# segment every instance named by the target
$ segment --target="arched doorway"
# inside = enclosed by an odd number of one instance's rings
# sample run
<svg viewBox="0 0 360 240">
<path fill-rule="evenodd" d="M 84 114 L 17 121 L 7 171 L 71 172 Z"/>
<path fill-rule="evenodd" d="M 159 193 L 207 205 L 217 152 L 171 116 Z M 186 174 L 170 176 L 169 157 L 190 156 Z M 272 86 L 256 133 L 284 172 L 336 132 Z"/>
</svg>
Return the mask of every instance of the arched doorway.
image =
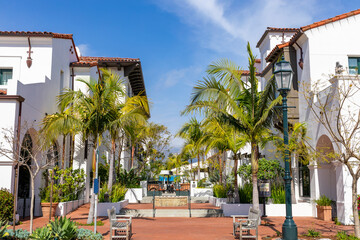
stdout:
<svg viewBox="0 0 360 240">
<path fill-rule="evenodd" d="M 23 165 L 19 167 L 19 177 L 18 194 L 18 198 L 29 198 L 30 192 L 30 174 L 28 169 L 27 166 Z M 21 148 L 20 152 L 20 156 L 21 162 L 25 162 L 28 166 L 31 166 L 32 159 L 31 155 L 32 157 L 33 142 L 29 133 L 26 133 L 23 139 Z"/>
<path fill-rule="evenodd" d="M 317 157 L 318 162 L 330 162 L 333 160 L 334 156 L 334 149 L 332 143 L 330 139 L 327 135 L 322 135 L 318 140 L 316 145 Z"/>
</svg>

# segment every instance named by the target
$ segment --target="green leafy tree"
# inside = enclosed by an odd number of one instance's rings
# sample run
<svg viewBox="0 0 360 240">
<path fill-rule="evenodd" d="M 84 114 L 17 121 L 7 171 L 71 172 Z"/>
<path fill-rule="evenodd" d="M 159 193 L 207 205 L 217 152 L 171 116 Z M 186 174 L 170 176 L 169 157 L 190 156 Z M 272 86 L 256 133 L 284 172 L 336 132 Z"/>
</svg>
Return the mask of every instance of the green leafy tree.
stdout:
<svg viewBox="0 0 360 240">
<path fill-rule="evenodd" d="M 274 106 L 281 102 L 281 97 L 274 99 L 275 84 L 274 79 L 269 80 L 263 91 L 259 91 L 259 86 L 255 66 L 255 58 L 252 52 L 249 43 L 247 49 L 249 57 L 249 76 L 245 81 L 241 77 L 241 69 L 229 60 L 223 60 L 210 65 L 207 71 L 210 76 L 199 82 L 194 88 L 190 104 L 183 113 L 197 112 L 205 114 L 212 112 L 216 114 L 215 116 L 219 122 L 233 128 L 237 131 L 242 133 L 246 142 L 250 143 L 251 151 L 252 178 L 253 184 L 253 205 L 255 209 L 259 209 L 259 202 L 257 184 L 259 149 L 261 145 L 270 140 L 270 133 L 269 129 L 272 122 L 271 120 L 274 113 Z"/>
</svg>

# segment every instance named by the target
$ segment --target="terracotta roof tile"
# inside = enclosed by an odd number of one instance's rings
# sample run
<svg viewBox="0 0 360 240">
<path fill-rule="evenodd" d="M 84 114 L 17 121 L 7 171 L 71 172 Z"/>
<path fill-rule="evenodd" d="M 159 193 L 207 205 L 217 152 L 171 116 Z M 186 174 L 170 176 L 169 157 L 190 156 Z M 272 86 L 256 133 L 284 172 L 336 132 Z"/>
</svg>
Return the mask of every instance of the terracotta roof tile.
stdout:
<svg viewBox="0 0 360 240">
<path fill-rule="evenodd" d="M 250 72 L 249 70 L 241 70 L 241 75 L 244 76 L 249 76 Z M 260 73 L 256 72 L 256 76 L 260 76 Z"/>
<path fill-rule="evenodd" d="M 356 9 L 358 10 L 350 11 L 350 12 L 339 15 L 336 16 L 331 18 L 316 22 L 306 26 L 301 27 L 302 32 L 303 31 L 306 31 L 314 28 L 322 26 L 326 24 L 338 21 L 346 18 L 360 14 L 360 9 Z"/>
<path fill-rule="evenodd" d="M 288 42 L 276 45 L 268 55 L 265 59 L 267 62 L 271 61 L 275 54 L 279 52 L 282 48 L 289 46 L 290 46 L 290 41 Z"/>
<path fill-rule="evenodd" d="M 49 32 L 27 31 L 0 31 L 0 36 L 22 36 L 41 37 L 48 37 L 57 38 L 68 39 L 72 39 L 73 35 L 71 34 L 65 34 Z"/>
<path fill-rule="evenodd" d="M 261 63 L 261 59 L 255 59 L 255 63 Z"/>
<path fill-rule="evenodd" d="M 266 31 L 264 33 L 258 42 L 256 46 L 258 48 L 269 32 L 296 32 L 300 30 L 299 28 L 279 28 L 271 27 L 267 27 Z"/>
<path fill-rule="evenodd" d="M 85 57 L 80 57 L 78 62 L 75 62 L 71 64 L 71 66 L 76 67 L 88 67 L 97 66 L 99 62 L 117 62 L 121 63 L 127 62 L 125 63 L 132 62 L 139 62 L 141 61 L 137 58 L 126 58 L 108 57 L 95 57 L 83 56 Z"/>
</svg>

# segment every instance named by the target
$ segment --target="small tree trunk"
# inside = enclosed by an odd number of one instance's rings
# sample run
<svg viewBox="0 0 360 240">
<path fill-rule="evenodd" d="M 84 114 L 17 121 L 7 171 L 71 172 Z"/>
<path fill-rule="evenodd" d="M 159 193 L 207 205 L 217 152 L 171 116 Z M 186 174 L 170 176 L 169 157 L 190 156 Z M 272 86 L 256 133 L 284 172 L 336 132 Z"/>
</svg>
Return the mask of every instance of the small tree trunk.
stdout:
<svg viewBox="0 0 360 240">
<path fill-rule="evenodd" d="M 33 223 L 34 213 L 33 215 L 34 207 L 34 199 L 35 195 L 34 180 L 35 176 L 31 176 L 31 194 L 30 211 L 30 234 L 32 234 L 33 230 Z"/>
<path fill-rule="evenodd" d="M 237 174 L 238 162 L 237 155 L 238 154 L 234 153 L 234 167 L 233 171 L 234 175 L 234 192 L 235 202 L 238 203 L 240 202 L 239 191 L 237 179 Z"/>
<path fill-rule="evenodd" d="M 354 219 L 354 226 L 355 236 L 358 238 L 360 238 L 360 233 L 359 216 L 358 210 L 357 193 L 357 180 L 358 180 L 356 176 L 351 176 L 353 177 L 352 186 L 352 207 Z"/>
<path fill-rule="evenodd" d="M 18 170 L 19 166 L 18 162 L 17 162 L 14 168 L 15 168 L 14 186 L 14 200 L 13 217 L 13 230 L 15 233 L 16 220 L 17 204 L 17 190 L 18 192 L 17 188 L 18 174 Z"/>
<path fill-rule="evenodd" d="M 116 147 L 115 142 L 116 141 L 112 140 L 112 149 L 109 164 L 109 172 L 108 187 L 109 195 L 111 196 L 112 187 L 114 182 L 114 178 L 115 162 L 115 153 Z"/>
<path fill-rule="evenodd" d="M 49 217 L 49 222 L 51 221 L 51 217 L 52 211 L 51 213 L 52 209 L 53 191 L 53 172 L 51 172 L 50 179 L 50 185 L 51 183 L 50 188 L 50 202 Z"/>
<path fill-rule="evenodd" d="M 253 198 L 252 203 L 253 201 L 253 208 L 258 210 L 259 208 L 259 200 L 258 189 L 258 185 L 257 181 L 258 181 L 257 175 L 258 171 L 258 147 L 256 143 L 251 143 L 251 157 L 252 175 L 253 193 Z"/>
</svg>

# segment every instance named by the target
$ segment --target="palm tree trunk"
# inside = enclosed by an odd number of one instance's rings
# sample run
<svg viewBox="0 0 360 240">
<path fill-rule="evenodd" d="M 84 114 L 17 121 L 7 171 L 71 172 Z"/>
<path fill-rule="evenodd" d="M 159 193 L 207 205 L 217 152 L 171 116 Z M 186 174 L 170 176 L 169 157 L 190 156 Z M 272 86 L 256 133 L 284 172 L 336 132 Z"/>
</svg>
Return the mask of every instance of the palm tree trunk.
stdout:
<svg viewBox="0 0 360 240">
<path fill-rule="evenodd" d="M 134 157 L 135 147 L 136 146 L 132 145 L 131 156 L 131 170 L 133 168 L 134 164 Z"/>
<path fill-rule="evenodd" d="M 233 171 L 234 175 L 234 194 L 235 202 L 238 203 L 240 202 L 239 191 L 237 177 L 238 162 L 237 155 L 238 154 L 234 153 L 234 159 L 233 157 L 234 163 L 234 167 Z"/>
<path fill-rule="evenodd" d="M 193 173 L 192 171 L 193 169 L 192 164 L 193 160 L 191 158 L 190 163 L 191 161 L 190 165 L 190 169 L 191 167 L 190 172 L 190 178 Z"/>
<path fill-rule="evenodd" d="M 220 183 L 221 185 L 223 181 L 222 168 L 222 161 L 221 154 L 220 151 L 218 155 L 219 167 L 219 173 L 220 179 Z"/>
<path fill-rule="evenodd" d="M 70 138 L 71 140 L 70 145 L 71 143 L 71 151 L 70 160 L 69 167 L 73 167 L 73 163 L 75 152 L 75 143 L 74 138 L 75 140 L 75 135 L 73 134 L 72 133 Z"/>
<path fill-rule="evenodd" d="M 258 147 L 256 143 L 252 142 L 251 145 L 251 157 L 252 175 L 253 193 L 253 208 L 258 210 L 259 208 L 259 203 L 258 184 L 257 174 L 258 172 L 258 156 L 259 152 L 258 151 Z"/>
<path fill-rule="evenodd" d="M 95 196 L 94 191 L 91 192 L 90 207 L 87 222 L 87 224 L 91 224 L 93 221 L 94 216 L 95 200 Z M 93 188 L 94 188 L 95 172 L 95 167 L 94 167 L 96 163 L 96 140 L 93 142 L 95 142 L 93 150 L 93 159 L 92 163 L 93 173 Z"/>
<path fill-rule="evenodd" d="M 61 168 L 64 169 L 65 167 L 65 155 L 66 139 L 66 135 L 63 135 L 63 140 L 62 147 L 63 145 L 62 154 L 62 159 Z"/>
<path fill-rule="evenodd" d="M 197 156 L 198 160 L 198 182 L 200 179 L 200 166 L 201 162 L 200 157 L 200 155 L 199 152 Z"/>
<path fill-rule="evenodd" d="M 120 140 L 119 141 L 119 151 L 118 160 L 117 173 L 120 173 L 121 167 L 121 156 L 123 147 L 123 143 L 122 139 Z"/>
<path fill-rule="evenodd" d="M 114 163 L 115 165 L 115 151 L 116 149 L 115 140 L 112 140 L 112 149 L 109 164 L 109 170 L 108 187 L 109 195 L 111 196 L 112 187 L 114 182 L 114 178 L 115 168 Z"/>
</svg>

